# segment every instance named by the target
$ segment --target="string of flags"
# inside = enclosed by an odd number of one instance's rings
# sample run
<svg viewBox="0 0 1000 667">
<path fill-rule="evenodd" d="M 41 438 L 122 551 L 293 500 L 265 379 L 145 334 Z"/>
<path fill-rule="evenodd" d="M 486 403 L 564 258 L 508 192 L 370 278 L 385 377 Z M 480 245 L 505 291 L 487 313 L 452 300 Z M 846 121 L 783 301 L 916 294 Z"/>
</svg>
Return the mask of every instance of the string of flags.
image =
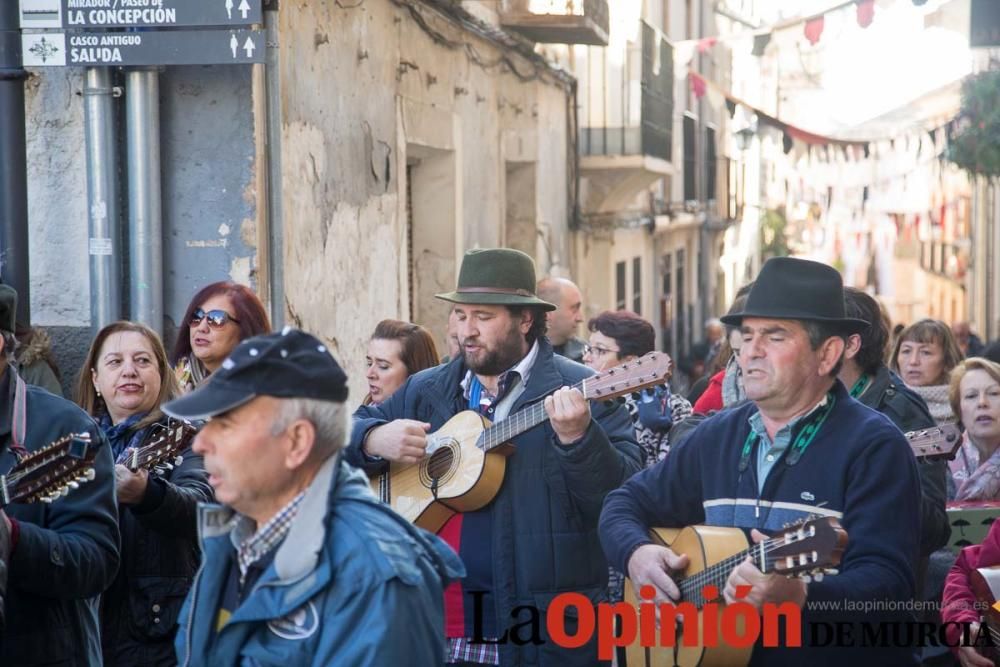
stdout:
<svg viewBox="0 0 1000 667">
<path fill-rule="evenodd" d="M 695 98 L 707 97 L 711 105 L 718 108 L 725 104 L 730 116 L 734 118 L 738 105 L 750 114 L 756 115 L 758 127 L 767 126 L 781 133 L 784 154 L 790 153 L 798 142 L 803 143 L 810 157 L 817 156 L 821 161 L 833 154 L 832 150 L 839 149 L 846 159 L 860 160 L 878 154 L 880 144 L 894 150 L 897 141 L 908 141 L 903 138 L 896 139 L 887 137 L 855 139 L 842 139 L 810 131 L 787 122 L 736 96 L 716 82 L 708 78 L 689 67 L 687 73 L 690 89 Z M 946 122 L 926 131 L 930 142 L 937 147 L 940 136 L 944 146 L 949 142 L 955 127 L 955 120 L 951 119 Z M 944 159 L 947 150 L 941 149 L 936 156 Z"/>
<path fill-rule="evenodd" d="M 868 28 L 875 20 L 875 0 L 843 0 L 819 13 L 786 19 L 766 27 L 720 36 L 714 36 L 693 40 L 684 40 L 675 44 L 681 53 L 696 50 L 700 53 L 707 53 L 715 44 L 753 38 L 752 55 L 762 57 L 776 32 L 801 28 L 804 36 L 812 46 L 818 44 L 822 37 L 827 17 L 837 12 L 848 11 L 853 7 L 858 26 L 863 29 Z M 915 6 L 925 5 L 927 0 L 912 0 Z"/>
</svg>

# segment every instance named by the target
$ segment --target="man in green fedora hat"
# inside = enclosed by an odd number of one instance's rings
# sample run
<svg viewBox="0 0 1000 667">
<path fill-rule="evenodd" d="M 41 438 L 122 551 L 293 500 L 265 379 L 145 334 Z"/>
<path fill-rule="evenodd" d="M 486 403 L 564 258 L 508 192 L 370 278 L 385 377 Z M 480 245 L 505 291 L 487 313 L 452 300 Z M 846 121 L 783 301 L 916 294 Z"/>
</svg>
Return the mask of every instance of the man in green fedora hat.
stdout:
<svg viewBox="0 0 1000 667">
<path fill-rule="evenodd" d="M 6 609 L 6 623 L 0 643 L 0 665 L 53 664 L 80 666 L 101 664 L 97 598 L 110 584 L 119 566 L 119 536 L 112 456 L 104 435 L 91 418 L 76 405 L 35 386 L 24 383 L 12 364 L 17 293 L 9 286 L 0 284 L 0 471 L 8 472 L 18 459 L 70 434 L 89 433 L 91 446 L 97 448 L 94 479 L 73 490 L 67 496 L 52 503 L 13 503 L 0 510 L 0 535 L 9 534 L 10 552 L 6 565 L 12 584 L 3 596 Z"/>
<path fill-rule="evenodd" d="M 526 664 L 570 666 L 597 664 L 596 637 L 579 649 L 562 649 L 548 637 L 544 621 L 521 633 L 523 641 L 511 641 L 514 626 L 525 621 L 514 612 L 521 606 L 544 610 L 556 592 L 577 591 L 596 603 L 604 598 L 609 573 L 597 537 L 597 521 L 604 497 L 640 468 L 641 458 L 629 417 L 623 406 L 590 405 L 573 385 L 592 374 L 592 370 L 554 354 L 545 334 L 546 313 L 556 306 L 537 297 L 534 260 L 515 249 L 469 250 L 463 260 L 456 289 L 437 297 L 453 304 L 461 353 L 449 363 L 416 374 L 384 404 L 357 409 L 347 460 L 375 474 L 386 470 L 387 462 L 414 463 L 424 458 L 428 433 L 441 428 L 452 416 L 471 408 L 494 422 L 541 402 L 549 420 L 511 439 L 514 447 L 501 488 L 493 501 L 478 511 L 454 514 L 438 533 L 461 555 L 468 576 L 444 592 L 449 664 Z M 472 642 L 473 638 L 506 640 L 492 643 Z"/>
</svg>

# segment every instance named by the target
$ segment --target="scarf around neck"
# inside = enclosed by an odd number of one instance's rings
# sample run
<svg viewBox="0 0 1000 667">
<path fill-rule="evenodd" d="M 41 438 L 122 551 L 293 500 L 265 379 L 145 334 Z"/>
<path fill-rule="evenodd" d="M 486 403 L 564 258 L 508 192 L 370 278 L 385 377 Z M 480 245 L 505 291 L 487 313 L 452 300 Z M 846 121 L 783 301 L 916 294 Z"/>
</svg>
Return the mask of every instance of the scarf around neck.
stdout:
<svg viewBox="0 0 1000 667">
<path fill-rule="evenodd" d="M 990 501 L 997 500 L 1000 495 L 1000 448 L 994 451 L 992 455 L 984 461 L 980 461 L 980 454 L 979 450 L 966 435 L 957 456 L 949 462 L 952 477 L 957 487 L 955 501 Z"/>
<path fill-rule="evenodd" d="M 937 424 L 957 421 L 952 412 L 948 396 L 949 385 L 945 384 L 943 385 L 916 386 L 906 385 L 923 398 L 926 403 L 932 417 Z"/>
<path fill-rule="evenodd" d="M 111 445 L 116 464 L 122 462 L 124 452 L 140 445 L 148 429 L 134 429 L 135 425 L 149 414 L 144 412 L 133 415 L 117 424 L 113 424 L 110 416 L 105 413 L 99 418 L 99 425 Z"/>
</svg>

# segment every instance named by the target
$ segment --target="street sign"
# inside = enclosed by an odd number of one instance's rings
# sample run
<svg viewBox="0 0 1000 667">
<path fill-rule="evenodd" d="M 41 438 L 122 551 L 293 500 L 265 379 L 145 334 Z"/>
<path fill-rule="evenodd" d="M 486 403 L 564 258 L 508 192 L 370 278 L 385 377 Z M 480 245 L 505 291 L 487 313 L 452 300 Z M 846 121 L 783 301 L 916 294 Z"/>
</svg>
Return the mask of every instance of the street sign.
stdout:
<svg viewBox="0 0 1000 667">
<path fill-rule="evenodd" d="M 66 66 L 148 66 L 171 65 L 251 64 L 265 62 L 265 33 L 259 30 L 197 31 L 88 32 L 62 32 L 26 33 L 22 35 L 23 64 L 27 67 Z"/>
<path fill-rule="evenodd" d="M 81 28 L 176 27 L 209 26 L 237 26 L 263 23 L 261 0 L 20 0 L 20 28 Z"/>
</svg>

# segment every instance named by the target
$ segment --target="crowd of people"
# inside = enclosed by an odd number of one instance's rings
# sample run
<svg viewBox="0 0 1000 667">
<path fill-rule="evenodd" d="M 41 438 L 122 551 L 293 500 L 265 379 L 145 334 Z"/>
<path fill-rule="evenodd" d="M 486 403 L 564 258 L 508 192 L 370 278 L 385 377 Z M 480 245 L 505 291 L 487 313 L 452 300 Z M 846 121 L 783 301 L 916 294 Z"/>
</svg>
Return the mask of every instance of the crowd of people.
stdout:
<svg viewBox="0 0 1000 667">
<path fill-rule="evenodd" d="M 658 348 L 653 324 L 631 311 L 601 311 L 588 319 L 581 289 L 564 277 L 536 277 L 533 260 L 521 252 L 502 248 L 468 251 L 454 291 L 437 295 L 450 309 L 443 350 L 424 326 L 389 318 L 378 323 L 366 348 L 367 395 L 348 400 L 346 374 L 320 339 L 294 328 L 272 331 L 265 308 L 250 288 L 230 282 L 208 284 L 190 299 L 170 355 L 157 332 L 137 322 L 114 322 L 97 332 L 78 375 L 72 403 L 64 398 L 45 332 L 15 324 L 16 292 L 0 284 L 0 471 L 68 434 L 89 434 L 95 477 L 51 504 L 10 502 L 0 512 L 0 661 L 4 665 L 599 665 L 596 632 L 568 646 L 551 635 L 549 622 L 530 622 L 530 609 L 544 615 L 562 593 L 578 593 L 592 605 L 622 600 L 624 577 L 653 591 L 657 602 L 680 601 L 680 576 L 691 558 L 651 539 L 650 528 L 701 525 L 740 528 L 754 544 L 800 520 L 836 518 L 850 536 L 836 576 L 810 582 L 767 572 L 752 559 L 732 567 L 719 597 L 755 606 L 789 602 L 801 607 L 804 621 L 873 624 L 912 620 L 906 601 L 944 601 L 931 620 L 975 623 L 970 578 L 977 568 L 1000 564 L 1000 530 L 995 522 L 985 543 L 955 555 L 948 551 L 948 503 L 1000 501 L 1000 363 L 967 326 L 926 319 L 894 330 L 880 302 L 823 264 L 792 258 L 770 259 L 719 319 L 708 320 L 696 363 L 680 365 L 698 375 L 625 394 L 621 401 L 587 401 L 581 388 L 588 378 L 610 376 Z M 434 435 L 460 413 L 474 412 L 482 425 L 516 419 L 534 409 L 542 416 L 510 437 L 503 454 L 502 479 L 494 494 L 451 508 L 433 476 L 421 477 L 441 509 L 432 531 L 421 529 L 394 511 L 413 498 L 376 496 L 369 487 L 430 459 L 443 444 Z M 755 646 L 752 665 L 917 665 L 925 657 L 916 646 L 822 646 L 804 632 L 801 648 Z M 952 423 L 962 428 L 963 441 L 951 461 L 918 461 L 903 434 Z M 177 455 L 139 466 L 137 452 L 177 436 Z M 993 664 L 971 647 L 960 647 L 952 657 L 967 666 Z M 847 601 L 880 601 L 884 605 L 862 614 L 835 608 Z M 560 626 L 573 636 L 580 618 L 567 608 Z"/>
</svg>

